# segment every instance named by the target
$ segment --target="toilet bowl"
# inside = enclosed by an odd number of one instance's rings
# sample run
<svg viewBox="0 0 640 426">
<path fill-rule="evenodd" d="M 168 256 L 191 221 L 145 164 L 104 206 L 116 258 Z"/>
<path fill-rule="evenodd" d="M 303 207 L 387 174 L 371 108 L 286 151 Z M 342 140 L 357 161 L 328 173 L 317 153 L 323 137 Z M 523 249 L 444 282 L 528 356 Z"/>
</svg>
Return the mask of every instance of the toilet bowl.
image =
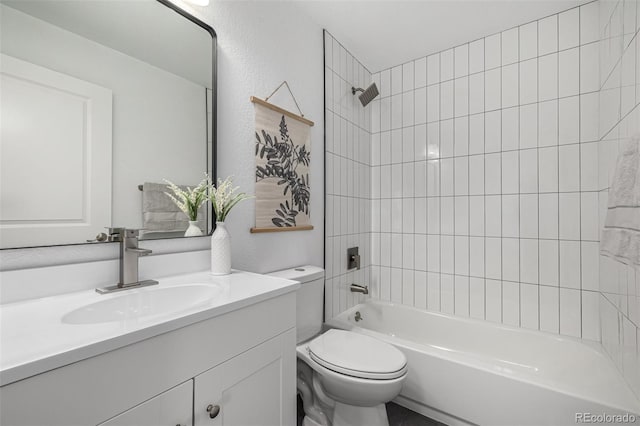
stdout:
<svg viewBox="0 0 640 426">
<path fill-rule="evenodd" d="M 298 382 L 311 386 L 311 395 L 302 395 L 306 414 L 304 426 L 328 425 L 339 426 L 388 426 L 385 403 L 396 397 L 400 392 L 407 373 L 407 364 L 404 354 L 392 346 L 371 337 L 342 330 L 331 329 L 297 347 L 298 359 L 306 365 L 308 369 L 299 367 Z"/>
<path fill-rule="evenodd" d="M 301 285 L 296 294 L 297 304 L 296 320 L 297 336 L 297 390 L 303 401 L 305 415 L 303 426 L 388 426 L 388 422 L 385 403 L 396 397 L 400 392 L 407 373 L 407 362 L 403 353 L 391 345 L 366 335 L 332 329 L 322 333 L 324 286 L 324 269 L 308 265 L 291 269 L 274 272 L 269 275 L 298 281 Z"/>
</svg>

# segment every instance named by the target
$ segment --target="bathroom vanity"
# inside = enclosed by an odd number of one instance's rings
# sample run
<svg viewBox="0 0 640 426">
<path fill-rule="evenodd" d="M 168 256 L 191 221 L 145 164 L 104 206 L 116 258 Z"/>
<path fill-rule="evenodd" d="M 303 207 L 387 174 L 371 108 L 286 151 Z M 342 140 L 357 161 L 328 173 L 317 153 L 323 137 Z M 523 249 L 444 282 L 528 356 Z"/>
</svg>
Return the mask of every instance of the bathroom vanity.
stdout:
<svg viewBox="0 0 640 426">
<path fill-rule="evenodd" d="M 216 277 L 202 273 L 160 279 L 159 286 L 100 296 L 92 290 L 2 305 L 0 309 L 2 323 L 0 357 L 0 424 L 5 425 L 183 425 L 286 425 L 295 423 L 295 398 L 296 282 L 244 272 L 235 272 L 228 276 Z"/>
</svg>

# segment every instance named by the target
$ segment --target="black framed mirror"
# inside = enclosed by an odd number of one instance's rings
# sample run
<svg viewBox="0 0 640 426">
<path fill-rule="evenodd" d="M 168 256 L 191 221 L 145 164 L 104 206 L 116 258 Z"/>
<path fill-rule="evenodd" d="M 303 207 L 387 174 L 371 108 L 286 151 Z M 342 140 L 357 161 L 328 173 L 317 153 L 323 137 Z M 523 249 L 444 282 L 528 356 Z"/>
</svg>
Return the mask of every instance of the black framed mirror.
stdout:
<svg viewBox="0 0 640 426">
<path fill-rule="evenodd" d="M 142 189 L 164 184 L 165 179 L 180 185 L 196 186 L 206 173 L 216 178 L 216 33 L 210 26 L 167 0 L 144 0 L 140 1 L 100 0 L 88 2 L 50 0 L 18 1 L 11 0 L 0 3 L 0 75 L 3 88 L 0 101 L 1 136 L 0 163 L 0 249 L 87 243 L 107 227 L 143 228 L 142 239 L 183 237 L 187 224 L 186 216 L 154 198 L 154 192 L 143 193 Z M 208 203 L 201 210 L 199 220 L 205 236 L 212 231 L 212 213 Z"/>
</svg>

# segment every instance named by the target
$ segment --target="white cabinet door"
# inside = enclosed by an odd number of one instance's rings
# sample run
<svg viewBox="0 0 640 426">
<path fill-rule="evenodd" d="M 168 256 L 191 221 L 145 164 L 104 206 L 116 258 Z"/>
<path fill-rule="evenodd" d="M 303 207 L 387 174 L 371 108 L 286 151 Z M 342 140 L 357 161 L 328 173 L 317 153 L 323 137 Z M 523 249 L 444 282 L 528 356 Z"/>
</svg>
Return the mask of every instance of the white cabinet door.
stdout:
<svg viewBox="0 0 640 426">
<path fill-rule="evenodd" d="M 258 426 L 295 425 L 295 395 L 296 391 L 295 376 L 296 363 L 295 346 L 295 329 L 292 329 L 231 359 L 222 364 L 195 377 L 194 408 L 195 426 Z"/>
<path fill-rule="evenodd" d="M 193 380 L 189 380 L 109 420 L 97 426 L 191 426 L 193 419 L 192 411 L 193 391 Z"/>
</svg>

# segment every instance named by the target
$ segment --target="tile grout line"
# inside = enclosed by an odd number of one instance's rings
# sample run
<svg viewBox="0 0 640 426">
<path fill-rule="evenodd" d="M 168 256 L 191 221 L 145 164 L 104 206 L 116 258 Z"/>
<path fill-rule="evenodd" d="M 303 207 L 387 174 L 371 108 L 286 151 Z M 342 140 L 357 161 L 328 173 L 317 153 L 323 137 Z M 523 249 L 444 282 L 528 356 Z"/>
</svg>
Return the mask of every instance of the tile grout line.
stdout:
<svg viewBox="0 0 640 426">
<path fill-rule="evenodd" d="M 441 163 L 439 163 L 438 172 L 438 224 L 439 236 L 438 238 L 439 242 L 438 246 L 439 254 L 439 264 L 437 277 L 438 291 L 438 311 L 442 311 L 442 289 L 441 282 L 442 260 L 442 228 L 441 205 L 441 192 L 442 170 Z M 438 147 L 440 154 L 441 142 L 440 138 L 441 136 L 441 109 L 442 87 L 441 82 L 438 85 L 438 96 L 437 105 L 438 117 L 439 139 Z M 438 52 L 438 81 L 440 81 L 442 76 L 441 67 L 441 54 Z"/>
<path fill-rule="evenodd" d="M 400 104 L 400 124 L 404 125 L 404 101 L 403 97 L 404 79 L 404 65 L 399 66 L 400 74 L 400 92 L 399 96 Z M 404 305 L 404 265 L 401 265 L 401 272 L 400 299 L 400 303 Z M 404 165 L 400 166 L 400 193 L 402 197 L 404 194 L 404 184 L 403 180 L 404 176 L 403 169 Z M 401 159 L 404 160 L 404 131 L 400 129 L 401 141 L 400 149 L 401 153 Z M 404 212 L 402 203 L 400 203 L 401 211 L 400 224 L 400 228 L 404 233 Z M 401 235 L 400 239 L 401 245 L 400 243 L 401 262 L 403 262 L 403 238 Z M 392 106 L 392 119 L 393 117 L 393 104 Z M 392 288 L 392 300 L 393 298 L 393 286 Z M 393 220 L 393 214 L 392 216 L 392 222 Z"/>
<path fill-rule="evenodd" d="M 471 280 L 470 276 L 471 272 L 471 238 L 467 236 L 467 312 L 467 316 L 471 319 Z M 471 211 L 470 194 L 471 172 L 470 168 L 469 157 L 467 157 L 467 228 L 469 235 L 471 231 Z M 471 126 L 470 119 L 467 117 L 467 154 L 470 154 L 471 136 Z M 467 111 L 469 114 L 471 107 L 471 90 L 470 79 L 468 76 L 467 105 Z M 471 48 L 470 43 L 467 46 L 467 72 L 470 73 L 471 58 L 470 57 Z"/>
<path fill-rule="evenodd" d="M 579 136 L 578 159 L 578 187 L 580 191 L 579 200 L 579 236 L 580 241 L 578 250 L 579 262 L 579 269 L 578 273 L 579 281 L 579 289 L 578 294 L 579 298 L 578 313 L 578 324 L 579 328 L 577 337 L 582 338 L 583 333 L 582 315 L 583 310 L 582 301 L 583 280 L 582 273 L 582 217 L 583 213 L 582 204 L 582 157 L 583 143 L 582 139 L 583 135 L 582 122 L 582 100 L 584 95 L 582 93 L 582 76 L 583 72 L 582 67 L 582 32 L 581 23 L 582 25 L 581 9 L 578 9 L 578 77 L 579 107 L 579 114 L 578 118 L 579 124 Z"/>
<path fill-rule="evenodd" d="M 536 308 L 537 330 L 540 330 L 540 318 L 541 314 L 540 303 L 540 215 L 540 145 L 540 135 L 539 133 L 540 125 L 540 63 L 538 59 L 537 66 L 537 92 L 538 106 L 537 110 L 538 114 L 538 132 L 537 149 L 536 153 L 537 157 L 537 162 L 536 166 L 537 170 L 537 183 L 538 187 L 537 204 L 537 230 L 536 235 L 537 239 L 536 246 L 537 251 L 536 268 L 536 288 L 537 304 Z M 539 24 L 538 22 L 536 39 L 538 51 L 540 50 L 540 33 Z M 556 124 L 559 130 L 558 116 L 559 112 L 556 100 Z"/>
<path fill-rule="evenodd" d="M 517 208 L 518 214 L 518 257 L 517 261 L 518 273 L 518 320 L 518 326 L 521 327 L 521 318 L 520 314 L 521 306 L 521 290 L 520 288 L 522 280 L 521 281 L 520 259 L 521 255 L 520 250 L 520 240 L 521 232 L 520 228 L 521 224 L 520 215 L 521 211 L 521 194 L 522 186 L 521 169 L 522 167 L 520 159 L 522 150 L 521 147 L 521 125 L 522 127 L 521 118 L 521 108 L 520 104 L 522 95 L 520 90 L 521 86 L 521 77 L 520 79 L 522 61 L 518 61 L 518 103 L 519 107 L 518 128 L 518 157 L 517 161 L 518 167 L 518 204 Z M 518 29 L 518 58 L 520 59 L 521 55 L 520 46 L 520 26 Z M 536 30 L 537 28 L 537 20 L 536 22 Z M 536 121 L 537 123 L 537 116 Z"/>
<path fill-rule="evenodd" d="M 486 145 L 487 143 L 486 138 L 487 134 L 486 125 L 486 70 L 483 76 L 483 108 L 484 112 L 483 121 L 483 130 L 484 134 L 483 141 L 483 157 L 482 161 L 483 165 L 483 224 L 483 276 L 486 276 L 483 280 L 483 320 L 486 320 L 486 311 L 487 303 L 486 286 L 487 264 L 486 266 L 487 250 L 486 224 L 487 220 L 486 205 Z M 486 39 L 483 39 L 483 70 L 486 66 Z"/>
<path fill-rule="evenodd" d="M 454 158 L 452 162 L 453 174 L 453 228 L 454 232 L 453 241 L 453 274 L 452 278 L 453 292 L 453 310 L 455 316 L 456 314 L 456 280 L 455 276 L 456 270 L 456 227 L 456 201 L 455 196 L 456 192 L 456 165 L 455 156 L 457 144 L 456 139 L 457 131 L 455 123 L 456 107 L 456 86 L 455 82 L 456 68 L 456 61 L 455 48 L 452 49 L 453 63 L 452 73 L 453 77 L 452 84 L 453 91 L 452 96 L 452 113 L 453 135 L 453 150 Z"/>
<path fill-rule="evenodd" d="M 503 174 L 502 153 L 500 156 L 500 300 L 500 323 L 504 325 L 504 305 L 503 296 L 504 292 L 503 285 L 503 251 L 502 247 L 503 229 L 504 226 L 502 213 L 503 209 Z M 499 97 L 501 109 L 500 108 L 501 122 L 500 132 L 501 136 L 501 147 L 504 143 L 503 120 L 503 113 L 504 109 L 503 100 L 503 90 L 502 86 L 503 76 L 503 67 L 501 66 L 499 71 L 500 75 L 500 92 Z M 502 64 L 503 49 L 502 42 L 502 33 L 500 36 L 500 63 Z"/>
<path fill-rule="evenodd" d="M 559 241 L 560 233 L 560 198 L 558 192 L 557 202 L 558 209 L 557 210 L 557 225 L 558 241 L 557 246 L 558 256 L 556 265 L 558 269 L 557 275 L 558 289 L 556 294 L 558 303 L 557 312 L 558 317 L 556 333 L 560 334 L 560 318 L 561 314 L 560 309 L 560 289 L 559 291 L 560 283 L 560 245 Z M 560 148 L 559 150 L 560 142 L 560 103 L 558 100 L 558 134 L 557 161 L 556 168 L 557 166 L 558 186 L 558 191 L 560 190 Z M 557 88 L 556 88 L 558 96 L 560 95 L 560 58 L 558 54 L 557 69 L 557 73 L 558 77 L 556 82 Z M 560 17 L 558 14 L 557 25 L 557 39 L 556 41 L 558 49 L 560 44 Z"/>
</svg>

